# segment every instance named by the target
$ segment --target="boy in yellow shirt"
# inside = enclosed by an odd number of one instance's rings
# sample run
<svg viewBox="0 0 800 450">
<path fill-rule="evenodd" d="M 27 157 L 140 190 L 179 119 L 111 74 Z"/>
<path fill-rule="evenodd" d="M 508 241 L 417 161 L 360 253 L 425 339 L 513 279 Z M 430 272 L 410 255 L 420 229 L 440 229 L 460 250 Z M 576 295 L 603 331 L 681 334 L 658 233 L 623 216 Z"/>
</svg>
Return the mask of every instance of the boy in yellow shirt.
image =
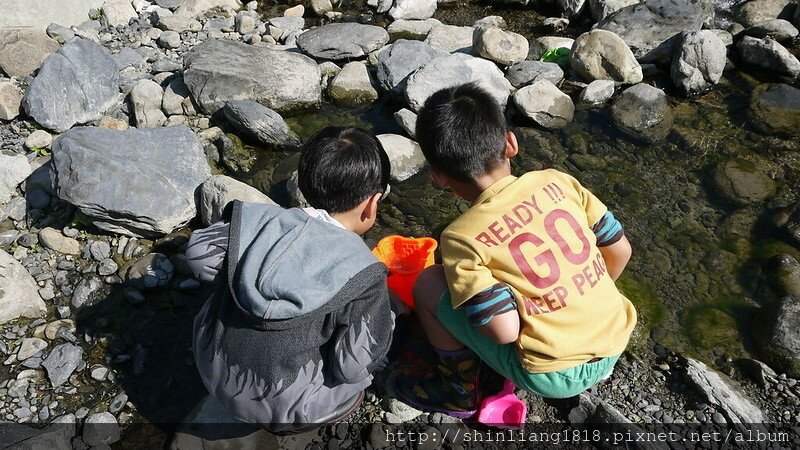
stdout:
<svg viewBox="0 0 800 450">
<path fill-rule="evenodd" d="M 523 389 L 544 397 L 564 398 L 576 395 L 608 376 L 626 346 L 637 319 L 633 305 L 617 289 L 614 282 L 628 263 L 632 250 L 619 223 L 601 201 L 569 175 L 555 170 L 532 171 L 519 177 L 511 176 L 510 161 L 518 152 L 517 138 L 507 128 L 503 112 L 497 102 L 476 84 L 468 84 L 438 91 L 427 100 L 418 117 L 416 135 L 429 164 L 433 182 L 472 202 L 472 207 L 448 226 L 441 235 L 442 266 L 433 266 L 421 274 L 414 288 L 418 317 L 438 357 L 436 378 L 399 378 L 395 390 L 401 399 L 421 409 L 444 412 L 461 418 L 471 417 L 478 408 L 477 378 L 481 360 Z"/>
</svg>

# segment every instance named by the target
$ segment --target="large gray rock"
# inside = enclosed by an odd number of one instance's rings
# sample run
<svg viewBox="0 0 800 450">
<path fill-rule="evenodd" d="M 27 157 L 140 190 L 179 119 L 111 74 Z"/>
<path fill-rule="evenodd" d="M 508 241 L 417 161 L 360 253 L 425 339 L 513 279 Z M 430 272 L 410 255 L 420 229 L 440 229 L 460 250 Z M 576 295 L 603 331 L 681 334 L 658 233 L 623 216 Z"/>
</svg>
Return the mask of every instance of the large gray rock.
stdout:
<svg viewBox="0 0 800 450">
<path fill-rule="evenodd" d="M 53 387 L 57 387 L 65 383 L 81 363 L 83 354 L 83 350 L 80 346 L 69 343 L 65 343 L 56 346 L 42 363 L 42 367 L 46 370 L 48 376 Z"/>
<path fill-rule="evenodd" d="M 587 81 L 602 80 L 611 80 L 627 84 L 633 84 L 641 82 L 643 78 L 642 69 L 628 46 L 618 35 L 606 30 L 598 29 L 582 34 L 576 39 L 571 51 L 570 60 L 572 69 Z"/>
<path fill-rule="evenodd" d="M 440 50 L 451 53 L 455 52 L 468 53 L 473 53 L 473 38 L 474 28 L 469 26 L 458 26 L 441 24 L 432 27 L 428 33 L 424 42 Z"/>
<path fill-rule="evenodd" d="M 640 83 L 625 90 L 621 95 L 612 105 L 612 115 L 615 122 L 620 129 L 635 138 L 652 142 L 662 139 L 670 130 L 673 119 L 673 114 L 666 95 L 662 90 L 644 83 Z"/>
<path fill-rule="evenodd" d="M 564 79 L 564 72 L 558 64 L 549 62 L 533 61 L 523 61 L 509 67 L 506 72 L 506 77 L 516 89 L 533 83 L 541 79 L 545 79 L 557 85 Z"/>
<path fill-rule="evenodd" d="M 792 0 L 751 0 L 740 4 L 737 9 L 736 20 L 746 28 L 752 27 L 777 18 L 786 18 L 792 5 Z"/>
<path fill-rule="evenodd" d="M 0 80 L 0 120 L 12 120 L 19 115 L 23 96 L 22 92 L 11 80 Z"/>
<path fill-rule="evenodd" d="M 713 31 L 701 30 L 682 34 L 677 44 L 671 67 L 671 77 L 677 88 L 685 95 L 695 95 L 710 89 L 720 81 L 727 59 L 727 52 L 725 44 L 721 41 Z"/>
<path fill-rule="evenodd" d="M 242 8 L 242 2 L 239 0 L 184 0 L 184 2 L 176 9 L 175 14 L 180 16 L 191 17 L 196 17 L 201 16 L 210 11 L 216 9 L 222 9 L 229 8 L 235 11 Z"/>
<path fill-rule="evenodd" d="M 277 204 L 266 195 L 257 189 L 246 184 L 224 175 L 213 175 L 202 184 L 200 190 L 200 195 L 199 210 L 201 219 L 204 225 L 208 225 L 221 220 L 224 208 L 231 202 L 235 200 L 246 202 L 256 203 Z"/>
<path fill-rule="evenodd" d="M 800 89 L 786 84 L 770 84 L 757 87 L 753 92 L 750 104 L 749 115 L 756 127 L 766 133 L 773 134 L 777 133 L 793 135 L 800 135 Z"/>
<path fill-rule="evenodd" d="M 74 125 L 86 123 L 100 118 L 106 111 L 119 104 L 121 100 L 118 81 L 119 77 L 118 68 L 114 60 L 104 48 L 97 44 L 83 39 L 75 39 L 64 46 L 45 60 L 38 74 L 30 86 L 24 100 L 24 110 L 42 126 L 59 132 L 66 131 Z"/>
<path fill-rule="evenodd" d="M 5 251 L 0 250 L 0 325 L 22 317 L 29 318 L 36 318 L 46 314 L 47 308 L 38 293 L 39 286 L 24 266 Z"/>
<path fill-rule="evenodd" d="M 687 357 L 687 372 L 690 380 L 707 398 L 709 403 L 719 408 L 729 421 L 733 423 L 755 424 L 764 423 L 764 418 L 762 411 L 743 395 L 739 390 L 735 389 L 718 374 L 703 363 Z"/>
<path fill-rule="evenodd" d="M 759 351 L 770 365 L 777 370 L 792 377 L 800 377 L 800 328 L 796 326 L 800 318 L 800 296 L 794 295 L 781 298 L 766 305 L 756 315 L 755 326 L 752 335 L 758 346 Z"/>
<path fill-rule="evenodd" d="M 592 15 L 597 22 L 605 18 L 611 14 L 627 6 L 633 5 L 638 3 L 638 0 L 589 0 L 589 5 Z"/>
<path fill-rule="evenodd" d="M 770 37 L 780 42 L 786 42 L 791 40 L 798 36 L 799 33 L 797 28 L 793 24 L 786 20 L 782 19 L 774 19 L 746 29 L 742 32 L 746 35 L 758 38 Z"/>
<path fill-rule="evenodd" d="M 272 147 L 287 148 L 298 147 L 301 143 L 299 137 L 292 131 L 284 120 L 277 112 L 254 101 L 240 100 L 232 100 L 227 102 L 223 110 L 225 117 L 234 127 L 263 145 Z"/>
<path fill-rule="evenodd" d="M 716 166 L 712 172 L 712 184 L 719 195 L 729 202 L 742 206 L 763 201 L 774 195 L 776 191 L 776 185 L 760 165 L 751 161 L 740 159 L 735 159 L 723 162 Z"/>
<path fill-rule="evenodd" d="M 698 30 L 702 28 L 704 24 L 710 24 L 714 16 L 714 10 L 712 4 L 707 0 L 647 0 L 638 4 L 627 6 L 610 15 L 598 23 L 598 28 L 610 31 L 621 37 L 631 49 L 636 58 L 640 60 L 659 59 L 663 57 L 669 58 L 672 53 L 673 38 L 681 32 Z"/>
<path fill-rule="evenodd" d="M 424 166 L 426 162 L 424 155 L 418 143 L 401 135 L 393 134 L 382 134 L 376 136 L 386 151 L 391 163 L 391 170 L 390 177 L 397 182 L 401 182 L 409 178 L 419 172 Z"/>
<path fill-rule="evenodd" d="M 525 60 L 528 54 L 529 46 L 527 39 L 522 35 L 512 32 L 503 30 L 495 26 L 481 26 L 475 28 L 473 35 L 473 48 L 477 55 L 495 62 L 503 66 L 507 66 Z"/>
<path fill-rule="evenodd" d="M 223 107 L 228 100 L 254 100 L 272 109 L 283 112 L 316 106 L 321 100 L 321 76 L 317 65 L 312 59 L 298 53 L 283 51 L 226 40 L 209 40 L 195 47 L 184 59 L 184 80 L 195 101 L 203 111 L 210 114 Z"/>
<path fill-rule="evenodd" d="M 800 60 L 779 43 L 769 38 L 758 39 L 749 36 L 745 36 L 737 43 L 737 49 L 740 57 L 745 63 L 784 75 L 795 77 L 800 76 Z"/>
<path fill-rule="evenodd" d="M 0 205 L 3 205 L 9 201 L 19 185 L 32 173 L 32 169 L 26 157 L 22 154 L 6 155 L 0 152 Z"/>
<path fill-rule="evenodd" d="M 58 0 L 58 7 L 54 7 L 53 0 L 2 0 L 2 14 L 0 14 L 0 28 L 15 26 L 32 26 L 44 30 L 52 23 L 67 26 L 79 25 L 87 21 L 89 10 L 101 7 L 105 0 Z"/>
<path fill-rule="evenodd" d="M 389 41 L 388 31 L 380 27 L 355 23 L 331 23 L 311 29 L 298 36 L 297 45 L 303 52 L 315 58 L 331 60 L 343 60 L 361 58 L 382 47 Z"/>
<path fill-rule="evenodd" d="M 387 13 L 395 20 L 405 19 L 406 20 L 418 20 L 427 19 L 432 17 L 437 8 L 437 0 L 394 0 L 394 5 Z"/>
<path fill-rule="evenodd" d="M 195 194 L 197 188 L 211 175 L 202 146 L 192 131 L 183 125 L 174 127 L 121 131 L 90 127 L 75 128 L 59 136 L 52 145 L 58 197 L 78 207 L 81 211 L 94 219 L 94 224 L 104 230 L 126 234 L 151 236 L 169 233 L 183 226 L 196 215 Z"/>
<path fill-rule="evenodd" d="M 144 79 L 136 82 L 133 87 L 130 93 L 130 99 L 134 114 L 136 125 L 139 128 L 154 128 L 162 126 L 166 121 L 166 117 L 161 110 L 164 92 L 159 84 L 151 80 Z"/>
<path fill-rule="evenodd" d="M 387 90 L 402 91 L 405 87 L 405 82 L 410 75 L 433 59 L 448 55 L 444 51 L 434 48 L 427 44 L 419 41 L 401 39 L 393 43 L 389 48 L 378 55 L 377 76 L 378 81 L 383 88 Z"/>
<path fill-rule="evenodd" d="M 406 90 L 406 98 L 414 111 L 418 111 L 430 95 L 442 89 L 451 87 L 470 82 L 477 82 L 493 96 L 503 108 L 506 104 L 512 88 L 510 83 L 496 65 L 492 62 L 460 53 L 456 53 L 431 60 L 428 64 L 411 75 L 408 79 Z"/>
<path fill-rule="evenodd" d="M 329 96 L 335 103 L 347 106 L 354 106 L 370 104 L 378 99 L 378 94 L 371 76 L 365 64 L 360 61 L 353 61 L 344 65 L 341 70 L 331 81 L 327 91 Z"/>
<path fill-rule="evenodd" d="M 575 107 L 570 97 L 561 91 L 550 81 L 543 79 L 521 89 L 514 94 L 514 101 L 518 109 L 527 117 L 543 127 L 551 129 L 559 129 L 565 127 L 573 118 Z"/>
<path fill-rule="evenodd" d="M 59 44 L 48 36 L 42 29 L 33 27 L 13 27 L 0 30 L 0 71 L 11 77 L 24 77 L 30 75 L 41 66 L 42 62 L 51 54 L 59 49 Z"/>
</svg>

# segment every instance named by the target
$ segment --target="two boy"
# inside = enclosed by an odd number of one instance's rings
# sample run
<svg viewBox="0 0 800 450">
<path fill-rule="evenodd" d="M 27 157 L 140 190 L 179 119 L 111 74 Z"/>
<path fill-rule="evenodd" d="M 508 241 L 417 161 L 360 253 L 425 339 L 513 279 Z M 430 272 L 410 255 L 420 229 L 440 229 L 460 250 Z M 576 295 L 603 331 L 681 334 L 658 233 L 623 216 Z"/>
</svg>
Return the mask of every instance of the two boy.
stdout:
<svg viewBox="0 0 800 450">
<path fill-rule="evenodd" d="M 481 360 L 528 391 L 547 397 L 570 397 L 608 376 L 627 343 L 636 319 L 634 307 L 613 285 L 630 257 L 630 247 L 619 223 L 596 197 L 565 173 L 549 170 L 511 177 L 510 160 L 518 153 L 517 140 L 507 128 L 503 112 L 491 96 L 474 84 L 439 91 L 427 101 L 418 118 L 416 133 L 435 182 L 474 204 L 441 234 L 442 264 L 422 272 L 414 288 L 418 317 L 438 359 L 436 377 L 400 379 L 394 390 L 401 399 L 420 408 L 467 418 L 478 408 L 477 379 Z M 218 289 L 196 318 L 194 350 L 199 373 L 212 395 L 238 418 L 274 431 L 293 431 L 342 419 L 356 408 L 389 346 L 394 319 L 386 286 L 386 271 L 359 238 L 376 220 L 378 202 L 388 188 L 389 160 L 376 137 L 360 129 L 327 128 L 313 137 L 302 149 L 299 170 L 300 189 L 313 208 L 285 210 L 275 206 L 235 203 L 231 219 L 193 233 L 186 256 L 201 279 L 218 281 Z"/>
</svg>

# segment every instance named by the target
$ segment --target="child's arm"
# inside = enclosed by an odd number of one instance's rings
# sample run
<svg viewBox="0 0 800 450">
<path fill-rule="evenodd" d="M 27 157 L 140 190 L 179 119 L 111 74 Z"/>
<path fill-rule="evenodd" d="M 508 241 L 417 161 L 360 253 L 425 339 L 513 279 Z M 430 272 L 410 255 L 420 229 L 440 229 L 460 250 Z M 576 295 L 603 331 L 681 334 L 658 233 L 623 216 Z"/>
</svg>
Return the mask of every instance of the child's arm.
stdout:
<svg viewBox="0 0 800 450">
<path fill-rule="evenodd" d="M 203 281 L 213 281 L 216 277 L 223 263 L 227 251 L 229 232 L 229 223 L 217 222 L 207 228 L 194 231 L 190 237 L 185 254 L 187 262 L 197 279 Z"/>
<path fill-rule="evenodd" d="M 513 293 L 504 283 L 499 283 L 481 292 L 470 299 L 463 306 L 469 322 L 482 334 L 488 337 L 498 344 L 507 344 L 516 341 L 519 336 L 520 320 Z"/>
<path fill-rule="evenodd" d="M 597 245 L 604 259 L 609 276 L 615 281 L 620 276 L 627 264 L 632 254 L 632 250 L 629 242 L 625 236 L 622 226 L 610 211 L 606 211 L 601 218 L 592 228 L 597 240 Z"/>
</svg>

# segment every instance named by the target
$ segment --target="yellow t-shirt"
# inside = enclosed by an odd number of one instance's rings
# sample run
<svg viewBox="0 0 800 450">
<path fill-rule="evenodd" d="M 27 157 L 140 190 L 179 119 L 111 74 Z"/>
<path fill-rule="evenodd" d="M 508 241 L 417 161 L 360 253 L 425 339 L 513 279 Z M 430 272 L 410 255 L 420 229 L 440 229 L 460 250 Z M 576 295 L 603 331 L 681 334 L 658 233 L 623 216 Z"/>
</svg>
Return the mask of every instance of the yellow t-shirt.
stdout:
<svg viewBox="0 0 800 450">
<path fill-rule="evenodd" d="M 555 170 L 528 172 L 520 177 L 508 176 L 498 181 L 481 194 L 472 207 L 448 226 L 441 235 L 442 260 L 455 309 L 475 295 L 499 282 L 506 283 L 514 293 L 521 320 L 521 332 L 516 344 L 522 366 L 531 373 L 547 373 L 574 367 L 593 358 L 617 355 L 625 349 L 636 321 L 636 313 L 632 303 L 621 294 L 608 274 L 591 227 L 601 219 L 607 210 L 605 205 L 571 176 Z"/>
</svg>

